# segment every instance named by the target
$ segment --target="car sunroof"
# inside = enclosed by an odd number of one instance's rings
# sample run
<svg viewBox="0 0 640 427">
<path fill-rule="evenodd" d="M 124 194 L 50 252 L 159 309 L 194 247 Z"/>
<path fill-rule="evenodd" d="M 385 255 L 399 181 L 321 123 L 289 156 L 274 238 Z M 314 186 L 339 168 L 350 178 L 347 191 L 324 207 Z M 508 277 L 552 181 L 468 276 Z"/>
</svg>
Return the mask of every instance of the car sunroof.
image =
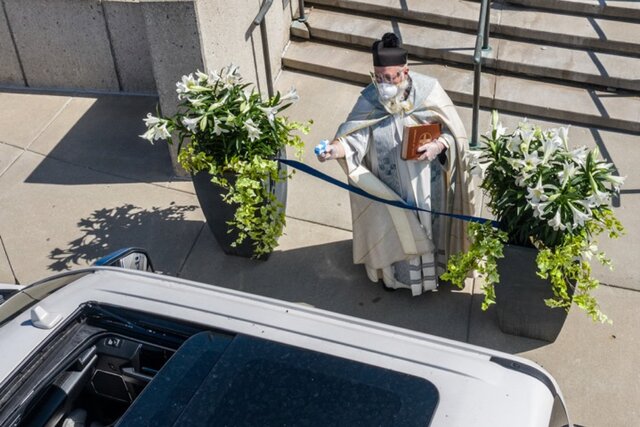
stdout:
<svg viewBox="0 0 640 427">
<path fill-rule="evenodd" d="M 224 337 L 203 331 L 188 339 L 162 369 L 120 420 L 119 426 L 140 425 L 272 426 L 424 426 L 429 424 L 438 401 L 438 392 L 435 386 L 425 379 L 317 352 L 246 336 Z"/>
</svg>

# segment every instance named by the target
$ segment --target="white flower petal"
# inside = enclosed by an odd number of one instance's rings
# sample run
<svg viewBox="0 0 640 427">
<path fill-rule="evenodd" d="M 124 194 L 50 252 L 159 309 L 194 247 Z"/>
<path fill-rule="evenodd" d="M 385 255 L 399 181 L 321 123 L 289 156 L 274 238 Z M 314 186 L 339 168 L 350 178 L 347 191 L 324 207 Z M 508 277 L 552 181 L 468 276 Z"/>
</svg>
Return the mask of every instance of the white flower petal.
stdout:
<svg viewBox="0 0 640 427">
<path fill-rule="evenodd" d="M 300 98 L 299 97 L 295 88 L 293 86 L 288 93 L 281 97 L 281 102 L 289 101 L 294 102 L 292 101 L 296 101 Z"/>
<path fill-rule="evenodd" d="M 548 221 L 548 224 L 555 230 L 565 230 L 566 226 L 562 223 L 561 212 L 561 207 L 557 209 L 556 213 L 552 219 Z"/>
<path fill-rule="evenodd" d="M 148 113 L 146 118 L 143 119 L 144 122 L 147 127 L 154 126 L 160 123 L 161 121 L 161 119 L 157 117 L 151 115 L 151 113 Z"/>
<path fill-rule="evenodd" d="M 569 203 L 569 206 L 573 215 L 573 227 L 579 226 L 583 226 L 585 222 L 586 221 L 590 219 L 590 215 L 587 214 L 583 212 L 578 209 L 571 203 Z"/>
<path fill-rule="evenodd" d="M 200 117 L 191 118 L 185 117 L 182 118 L 182 124 L 191 132 L 195 132 L 198 124 L 202 118 L 202 116 L 198 116 Z"/>
</svg>

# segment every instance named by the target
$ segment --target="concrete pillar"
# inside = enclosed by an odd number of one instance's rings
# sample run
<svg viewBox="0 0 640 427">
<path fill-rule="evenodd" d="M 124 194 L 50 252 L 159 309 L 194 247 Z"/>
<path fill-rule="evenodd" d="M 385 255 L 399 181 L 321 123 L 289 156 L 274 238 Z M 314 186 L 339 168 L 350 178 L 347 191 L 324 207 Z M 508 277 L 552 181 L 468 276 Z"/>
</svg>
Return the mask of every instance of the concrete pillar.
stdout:
<svg viewBox="0 0 640 427">
<path fill-rule="evenodd" d="M 198 69 L 204 71 L 197 20 L 193 2 L 177 1 L 162 1 L 152 2 L 148 1 L 141 4 L 144 18 L 151 56 L 151 61 L 159 99 L 160 108 L 163 115 L 172 115 L 176 113 L 178 102 L 175 83 L 184 75 L 191 73 Z M 177 144 L 173 144 L 169 149 L 175 173 L 181 176 L 186 174 L 177 163 Z"/>
<path fill-rule="evenodd" d="M 139 3 L 126 1 L 103 1 L 106 22 L 117 72 L 123 92 L 134 93 L 144 93 L 153 94 L 157 93 L 155 79 L 153 74 L 152 61 L 143 12 Z"/>
</svg>

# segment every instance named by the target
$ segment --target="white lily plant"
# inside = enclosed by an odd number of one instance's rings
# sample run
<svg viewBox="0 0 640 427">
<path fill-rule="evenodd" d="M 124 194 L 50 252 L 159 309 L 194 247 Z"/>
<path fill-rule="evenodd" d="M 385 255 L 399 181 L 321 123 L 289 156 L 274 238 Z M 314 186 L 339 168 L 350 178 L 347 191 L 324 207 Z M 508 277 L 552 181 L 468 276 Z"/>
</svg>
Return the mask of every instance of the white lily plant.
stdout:
<svg viewBox="0 0 640 427">
<path fill-rule="evenodd" d="M 176 91 L 179 99 L 178 112 L 170 117 L 148 114 L 144 120 L 147 130 L 141 137 L 153 143 L 157 140 L 165 140 L 171 144 L 174 138 L 179 141 L 178 161 L 185 170 L 193 174 L 206 170 L 211 176 L 212 182 L 228 190 L 224 198 L 227 203 L 237 205 L 236 216 L 229 224 L 237 232 L 238 238 L 234 244 L 239 244 L 248 237 L 254 242 L 256 256 L 270 252 L 277 244 L 277 238 L 282 234 L 285 221 L 284 210 L 265 183 L 281 181 L 291 176 L 281 172 L 275 157 L 288 146 L 294 147 L 294 156 L 301 158 L 304 144 L 297 132 L 307 134 L 312 121 L 302 123 L 290 120 L 280 114 L 299 98 L 294 87 L 287 94 L 265 98 L 248 83 L 244 83 L 237 66 L 232 64 L 217 71 L 206 73 L 199 71 L 183 76 L 176 84 Z M 235 175 L 238 179 L 228 180 L 229 174 Z"/>
<path fill-rule="evenodd" d="M 617 175 L 614 165 L 601 158 L 598 148 L 570 147 L 568 127 L 544 130 L 525 120 L 511 133 L 499 121 L 498 112 L 492 114 L 491 130 L 483 139 L 473 169 L 482 179 L 481 187 L 488 197 L 488 207 L 501 227 L 495 228 L 488 224 L 471 224 L 468 229 L 471 242 L 470 251 L 450 257 L 447 271 L 443 278 L 461 286 L 468 273 L 475 270 L 485 277 L 485 292 L 484 309 L 495 302 L 494 286 L 500 281 L 495 261 L 502 256 L 504 243 L 538 248 L 537 264 L 539 277 L 550 280 L 555 297 L 546 300 L 547 306 L 568 308 L 574 303 L 585 310 L 595 320 L 606 321 L 607 317 L 601 312 L 592 292 L 600 284 L 591 274 L 591 262 L 593 258 L 610 267 L 612 263 L 598 247 L 598 235 L 606 233 L 612 238 L 618 238 L 625 230 L 615 217 L 610 204 L 625 179 Z"/>
</svg>

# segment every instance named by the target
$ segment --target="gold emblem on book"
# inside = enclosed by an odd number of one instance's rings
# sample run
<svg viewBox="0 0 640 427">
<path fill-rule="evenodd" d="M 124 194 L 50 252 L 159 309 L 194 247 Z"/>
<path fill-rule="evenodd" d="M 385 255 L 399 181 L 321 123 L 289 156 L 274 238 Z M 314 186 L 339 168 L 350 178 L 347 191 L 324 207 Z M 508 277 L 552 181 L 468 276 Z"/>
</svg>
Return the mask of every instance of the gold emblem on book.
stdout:
<svg viewBox="0 0 640 427">
<path fill-rule="evenodd" d="M 429 132 L 425 132 L 421 134 L 419 138 L 419 145 L 423 145 L 432 141 L 432 134 Z"/>
</svg>

